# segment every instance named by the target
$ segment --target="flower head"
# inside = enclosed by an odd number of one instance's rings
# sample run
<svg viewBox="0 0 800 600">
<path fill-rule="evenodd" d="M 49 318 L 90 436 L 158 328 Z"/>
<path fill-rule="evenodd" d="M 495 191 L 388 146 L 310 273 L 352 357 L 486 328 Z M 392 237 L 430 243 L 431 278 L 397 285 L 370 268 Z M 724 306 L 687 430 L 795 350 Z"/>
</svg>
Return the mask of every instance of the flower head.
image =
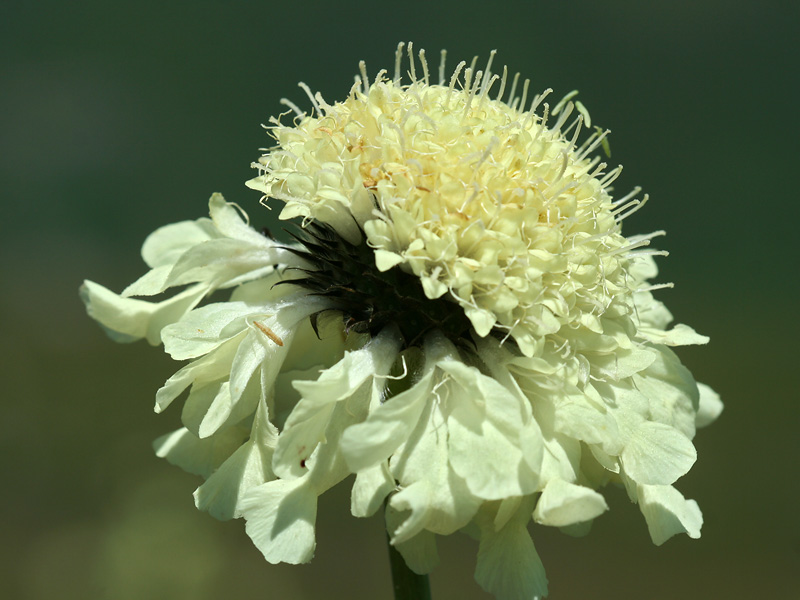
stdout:
<svg viewBox="0 0 800 600">
<path fill-rule="evenodd" d="M 298 563 L 312 558 L 317 496 L 353 474 L 352 514 L 369 517 L 383 504 L 390 537 L 413 571 L 429 572 L 437 562 L 435 536 L 467 529 L 481 540 L 475 579 L 500 599 L 546 595 L 545 573 L 527 529 L 529 522 L 581 531 L 608 508 L 598 489 L 610 482 L 621 483 L 640 508 L 656 545 L 681 532 L 698 538 L 703 519 L 695 501 L 687 500 L 671 485 L 691 468 L 696 456 L 692 441 L 697 426 L 711 422 L 722 409 L 716 393 L 694 380 L 669 347 L 708 341 L 683 324 L 666 329 L 673 317 L 652 294 L 656 251 L 646 248 L 661 232 L 625 238 L 621 221 L 644 203 L 635 192 L 615 200 L 609 186 L 619 173 L 593 154 L 608 133 L 597 129 L 581 140 L 581 129 L 591 125 L 587 110 L 569 94 L 551 110 L 543 93 L 528 99 L 528 82 L 492 72 L 492 55 L 483 70 L 461 63 L 446 77 L 444 52 L 435 84 L 424 54 L 408 48 L 410 82 L 402 80 L 403 44 L 399 45 L 393 79 L 382 70 L 370 80 L 365 65 L 345 101 L 329 104 L 303 84 L 314 109 L 309 115 L 285 99 L 295 116 L 291 126 L 273 117 L 270 130 L 277 144 L 255 164 L 261 173 L 247 185 L 263 192 L 265 203 L 283 202 L 282 219 L 303 218 L 292 243 L 282 244 L 250 228 L 242 212 L 216 194 L 210 201 L 211 218 L 158 229 L 144 244 L 143 257 L 152 270 L 119 296 L 89 281 L 82 290 L 90 313 L 118 339 L 160 341 L 176 360 L 190 360 L 157 392 L 156 411 L 163 410 L 188 387 L 181 429 L 156 441 L 157 454 L 207 479 L 194 494 L 198 507 L 220 518 L 245 517 L 249 534 L 268 561 Z M 157 294 L 178 284 L 189 286 L 172 298 L 151 304 L 128 296 Z M 217 289 L 233 289 L 229 300 L 198 306 L 202 299 Z"/>
</svg>

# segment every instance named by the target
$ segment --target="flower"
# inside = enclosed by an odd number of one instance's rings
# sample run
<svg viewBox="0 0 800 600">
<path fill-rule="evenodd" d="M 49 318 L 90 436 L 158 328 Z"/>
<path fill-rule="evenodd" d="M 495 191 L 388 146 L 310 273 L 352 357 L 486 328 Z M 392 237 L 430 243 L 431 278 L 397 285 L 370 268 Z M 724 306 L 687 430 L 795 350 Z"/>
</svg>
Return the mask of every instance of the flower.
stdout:
<svg viewBox="0 0 800 600">
<path fill-rule="evenodd" d="M 694 433 L 717 417 L 723 407 L 712 389 L 695 381 L 670 348 L 709 341 L 684 324 L 668 329 L 673 316 L 653 295 L 656 272 L 650 241 L 664 232 L 625 238 L 621 222 L 645 203 L 634 192 L 614 201 L 610 185 L 619 173 L 592 154 L 608 133 L 598 129 L 579 142 L 590 115 L 571 93 L 550 110 L 543 92 L 528 102 L 528 82 L 491 72 L 493 53 L 483 71 L 461 62 L 447 79 L 443 51 L 437 84 L 432 82 L 425 54 L 408 47 L 410 83 L 402 83 L 403 43 L 399 46 L 392 80 L 382 70 L 370 81 L 364 63 L 347 99 L 330 105 L 302 83 L 314 108 L 310 115 L 283 99 L 295 116 L 291 126 L 273 117 L 270 129 L 276 143 L 255 165 L 261 173 L 246 185 L 262 192 L 264 202 L 283 201 L 282 219 L 302 218 L 293 242 L 283 244 L 251 228 L 243 211 L 215 194 L 210 201 L 210 218 L 157 229 L 146 241 L 141 254 L 151 270 L 119 295 L 87 280 L 81 291 L 89 313 L 117 340 L 160 342 L 174 359 L 188 361 L 155 395 L 158 413 L 190 387 L 181 415 L 184 427 L 155 441 L 156 454 L 206 480 L 195 492 L 196 506 L 221 519 L 243 517 L 252 540 L 269 562 L 306 563 L 314 554 L 317 499 L 325 491 L 353 474 L 351 514 L 370 517 L 383 505 L 391 541 L 414 571 L 427 574 L 437 563 L 435 536 L 465 531 L 480 539 L 476 580 L 498 598 L 540 597 L 548 593 L 544 568 L 527 529 L 530 520 L 580 534 L 609 507 L 598 490 L 610 482 L 623 485 L 644 516 L 654 543 L 660 544 L 677 532 L 699 537 L 702 518 L 699 507 L 672 486 L 695 463 Z M 130 297 L 155 295 L 175 286 L 188 286 L 171 298 L 153 303 Z M 219 289 L 232 289 L 229 300 L 200 305 L 204 298 Z"/>
</svg>

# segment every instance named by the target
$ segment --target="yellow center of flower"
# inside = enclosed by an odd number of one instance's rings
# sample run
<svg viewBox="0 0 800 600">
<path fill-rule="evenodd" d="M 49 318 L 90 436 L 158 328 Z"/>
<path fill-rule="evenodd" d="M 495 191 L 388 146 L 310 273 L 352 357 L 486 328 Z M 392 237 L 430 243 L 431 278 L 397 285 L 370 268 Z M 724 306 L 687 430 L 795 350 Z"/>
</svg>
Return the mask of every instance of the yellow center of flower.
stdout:
<svg viewBox="0 0 800 600">
<path fill-rule="evenodd" d="M 400 84 L 399 69 L 392 81 L 380 73 L 370 85 L 362 63 L 362 76 L 345 101 L 331 105 L 310 94 L 315 110 L 311 117 L 299 112 L 294 127 L 273 120 L 277 148 L 261 158 L 258 165 L 264 174 L 248 184 L 286 203 L 280 218 L 301 217 L 325 222 L 351 243 L 360 243 L 363 230 L 380 271 L 398 267 L 419 277 L 427 298 L 448 297 L 462 307 L 478 335 L 485 336 L 494 328 L 508 332 L 525 355 L 532 356 L 546 337 L 558 334 L 566 340 L 579 339 L 581 331 L 600 333 L 609 328 L 603 322 L 629 314 L 631 289 L 626 277 L 630 250 L 647 243 L 649 239 L 627 240 L 620 233 L 621 214 L 639 205 L 639 200 L 613 202 L 607 189 L 621 169 L 605 172 L 606 164 L 588 156 L 606 135 L 596 132 L 579 146 L 577 139 L 586 115 L 585 111 L 567 124 L 574 105 L 561 102 L 555 123 L 542 93 L 527 106 L 527 80 L 521 97 L 515 95 L 516 76 L 507 101 L 503 101 L 507 77 L 484 72 L 459 64 L 449 82 L 430 84 L 427 64 L 421 56 L 424 77 L 417 79 L 412 55 L 411 84 Z M 499 82 L 499 93 L 490 93 Z"/>
</svg>

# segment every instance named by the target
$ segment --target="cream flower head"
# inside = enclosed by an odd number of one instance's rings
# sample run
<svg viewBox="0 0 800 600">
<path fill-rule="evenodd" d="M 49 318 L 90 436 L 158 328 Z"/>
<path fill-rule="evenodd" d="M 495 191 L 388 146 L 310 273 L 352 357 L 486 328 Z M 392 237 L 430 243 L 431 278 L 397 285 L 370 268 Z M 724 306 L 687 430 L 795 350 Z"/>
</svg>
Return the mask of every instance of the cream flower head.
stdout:
<svg viewBox="0 0 800 600">
<path fill-rule="evenodd" d="M 640 508 L 656 545 L 680 532 L 699 538 L 702 517 L 695 501 L 685 499 L 672 485 L 695 462 L 694 429 L 712 421 L 723 407 L 711 388 L 697 384 L 669 347 L 708 342 L 684 324 L 667 329 L 672 315 L 652 295 L 656 270 L 649 241 L 664 232 L 625 238 L 621 221 L 644 204 L 632 194 L 613 200 L 610 185 L 619 173 L 593 154 L 608 133 L 597 128 L 581 141 L 581 130 L 591 126 L 587 110 L 569 94 L 551 110 L 543 93 L 528 99 L 529 82 L 492 72 L 493 52 L 483 70 L 462 62 L 448 75 L 442 55 L 435 84 L 424 53 L 407 46 L 409 83 L 402 76 L 404 46 L 398 46 L 393 79 L 382 70 L 370 80 L 364 63 L 346 100 L 329 104 L 303 84 L 312 105 L 311 115 L 284 99 L 295 116 L 290 126 L 273 117 L 269 130 L 277 143 L 255 165 L 261 173 L 247 185 L 263 192 L 264 203 L 283 202 L 282 219 L 303 218 L 294 242 L 284 245 L 251 229 L 243 212 L 216 195 L 210 201 L 211 218 L 163 227 L 146 240 L 142 255 L 152 270 L 119 296 L 89 281 L 82 290 L 89 311 L 116 339 L 162 341 L 174 359 L 190 361 L 157 392 L 156 409 L 160 412 L 189 387 L 181 429 L 156 441 L 157 454 L 207 479 L 195 494 L 197 506 L 220 518 L 245 517 L 248 533 L 269 562 L 306 562 L 314 553 L 317 497 L 353 474 L 352 514 L 369 517 L 383 505 L 391 540 L 414 572 L 428 573 L 437 563 L 435 536 L 467 531 L 481 540 L 475 579 L 498 598 L 540 597 L 548 592 L 544 570 L 527 529 L 530 520 L 580 533 L 608 507 L 598 489 L 610 482 L 621 483 Z M 172 298 L 154 304 L 127 296 L 157 294 L 177 284 L 190 286 Z M 218 289 L 233 289 L 229 300 L 198 306 L 204 297 Z"/>
</svg>

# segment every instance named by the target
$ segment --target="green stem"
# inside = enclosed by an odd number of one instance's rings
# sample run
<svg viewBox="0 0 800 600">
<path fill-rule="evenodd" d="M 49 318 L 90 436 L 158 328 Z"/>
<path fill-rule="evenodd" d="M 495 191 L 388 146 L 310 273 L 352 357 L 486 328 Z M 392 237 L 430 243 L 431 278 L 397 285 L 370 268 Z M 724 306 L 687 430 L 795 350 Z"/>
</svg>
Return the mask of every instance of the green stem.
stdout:
<svg viewBox="0 0 800 600">
<path fill-rule="evenodd" d="M 389 536 L 387 531 L 387 543 L 389 550 L 389 554 L 395 600 L 431 600 L 431 595 L 428 574 L 421 575 L 414 573 L 406 564 L 402 556 L 389 541 Z"/>
</svg>

